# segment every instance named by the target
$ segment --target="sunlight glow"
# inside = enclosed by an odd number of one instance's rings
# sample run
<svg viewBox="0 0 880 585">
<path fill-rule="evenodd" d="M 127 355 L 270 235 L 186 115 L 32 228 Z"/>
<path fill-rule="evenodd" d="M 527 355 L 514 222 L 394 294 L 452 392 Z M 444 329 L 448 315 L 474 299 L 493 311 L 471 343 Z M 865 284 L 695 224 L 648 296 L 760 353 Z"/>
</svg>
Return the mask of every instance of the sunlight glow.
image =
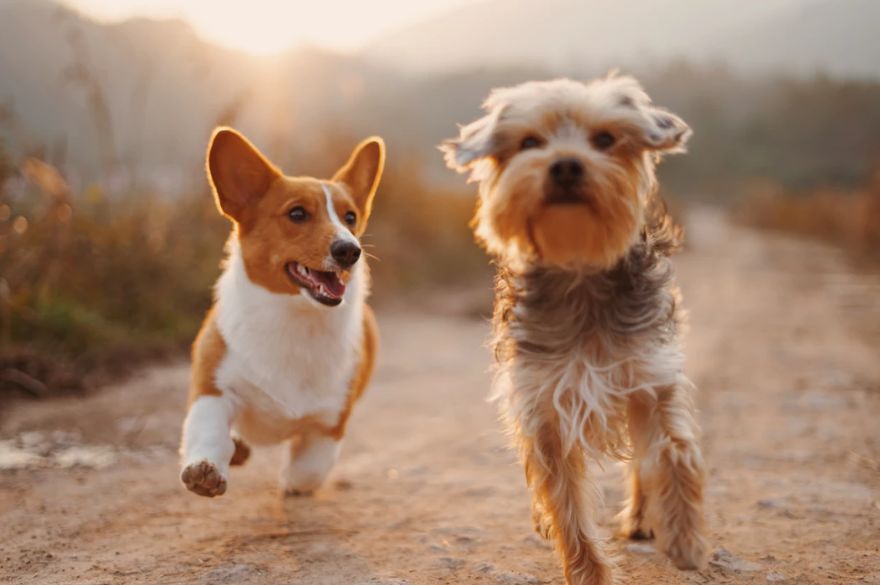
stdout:
<svg viewBox="0 0 880 585">
<path fill-rule="evenodd" d="M 157 18 L 178 18 L 188 21 L 207 40 L 260 55 L 273 54 L 295 46 L 310 44 L 342 51 L 352 51 L 358 49 L 383 32 L 439 14 L 475 0 L 372 0 L 368 2 L 356 0 L 145 0 L 62 0 L 67 4 L 103 21 L 115 21 L 138 16 Z"/>
</svg>

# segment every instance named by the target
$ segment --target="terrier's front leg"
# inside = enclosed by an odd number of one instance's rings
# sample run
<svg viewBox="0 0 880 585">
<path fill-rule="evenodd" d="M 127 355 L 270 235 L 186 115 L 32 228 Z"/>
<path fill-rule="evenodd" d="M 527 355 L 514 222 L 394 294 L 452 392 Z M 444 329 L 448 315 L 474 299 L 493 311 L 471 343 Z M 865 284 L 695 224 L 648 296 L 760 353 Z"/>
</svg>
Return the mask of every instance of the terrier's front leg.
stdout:
<svg viewBox="0 0 880 585">
<path fill-rule="evenodd" d="M 642 481 L 641 461 L 646 457 L 648 449 L 654 439 L 654 435 L 657 424 L 651 421 L 653 410 L 653 401 L 651 397 L 633 397 L 629 400 L 628 409 L 628 421 L 633 451 L 628 472 L 629 496 L 625 507 L 618 516 L 620 524 L 619 534 L 624 538 L 636 540 L 652 539 L 654 535 L 652 528 L 647 525 L 646 510 L 648 502 Z"/>
<path fill-rule="evenodd" d="M 235 409 L 231 400 L 223 395 L 200 395 L 191 405 L 184 424 L 181 449 L 182 463 L 181 480 L 190 491 L 202 496 L 212 497 L 222 495 L 226 490 L 230 464 L 235 448 L 230 432 Z"/>
<path fill-rule="evenodd" d="M 537 528 L 541 533 L 554 539 L 561 555 L 566 585 L 613 585 L 612 564 L 603 551 L 595 524 L 596 508 L 595 486 L 588 476 L 584 453 L 577 447 L 566 452 L 559 435 L 558 421 L 541 427 L 532 437 L 520 433 L 518 439 L 525 468 L 526 478 L 534 497 L 533 512 Z"/>
<path fill-rule="evenodd" d="M 644 511 L 644 521 L 654 530 L 659 546 L 679 569 L 698 569 L 705 566 L 708 547 L 706 539 L 703 512 L 704 466 L 698 439 L 699 431 L 690 395 L 691 385 L 683 376 L 679 384 L 657 389 L 656 399 L 649 397 L 632 397 L 630 407 L 630 427 L 637 459 L 638 486 L 644 493 L 631 495 L 634 502 L 645 499 L 648 505 L 637 507 Z"/>
<path fill-rule="evenodd" d="M 285 444 L 281 474 L 281 486 L 285 493 L 292 495 L 308 495 L 323 484 L 335 463 L 341 449 L 341 440 L 324 434 L 314 433 L 304 435 Z"/>
</svg>

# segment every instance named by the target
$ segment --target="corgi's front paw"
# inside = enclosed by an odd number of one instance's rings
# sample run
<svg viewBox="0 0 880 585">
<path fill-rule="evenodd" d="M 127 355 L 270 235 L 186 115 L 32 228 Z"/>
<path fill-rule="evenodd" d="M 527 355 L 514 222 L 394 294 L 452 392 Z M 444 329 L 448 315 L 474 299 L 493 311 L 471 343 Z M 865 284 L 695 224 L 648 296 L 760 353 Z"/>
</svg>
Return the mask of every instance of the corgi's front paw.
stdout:
<svg viewBox="0 0 880 585">
<path fill-rule="evenodd" d="M 225 476 L 216 465 L 206 460 L 192 463 L 185 466 L 182 471 L 180 477 L 183 484 L 191 491 L 201 496 L 210 497 L 218 496 L 225 493 L 227 486 L 227 481 Z"/>
</svg>

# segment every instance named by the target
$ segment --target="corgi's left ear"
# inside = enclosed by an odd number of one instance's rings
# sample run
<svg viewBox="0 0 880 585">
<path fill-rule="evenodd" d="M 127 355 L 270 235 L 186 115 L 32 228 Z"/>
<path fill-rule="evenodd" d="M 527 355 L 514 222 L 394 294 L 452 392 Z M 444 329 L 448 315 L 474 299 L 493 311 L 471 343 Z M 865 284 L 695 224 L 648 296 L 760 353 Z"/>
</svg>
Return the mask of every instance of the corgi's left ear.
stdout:
<svg viewBox="0 0 880 585">
<path fill-rule="evenodd" d="M 207 163 L 208 175 L 216 197 L 217 204 L 223 215 L 240 222 L 244 210 L 264 195 L 271 185 L 282 173 L 244 136 L 232 128 L 222 127 L 215 130 L 210 141 L 207 154 Z"/>
<path fill-rule="evenodd" d="M 363 218 L 368 218 L 370 214 L 373 200 L 382 176 L 385 162 L 385 144 L 382 138 L 374 136 L 366 139 L 355 148 L 346 164 L 335 173 L 332 180 L 344 183 L 349 187 L 352 196 Z"/>
</svg>

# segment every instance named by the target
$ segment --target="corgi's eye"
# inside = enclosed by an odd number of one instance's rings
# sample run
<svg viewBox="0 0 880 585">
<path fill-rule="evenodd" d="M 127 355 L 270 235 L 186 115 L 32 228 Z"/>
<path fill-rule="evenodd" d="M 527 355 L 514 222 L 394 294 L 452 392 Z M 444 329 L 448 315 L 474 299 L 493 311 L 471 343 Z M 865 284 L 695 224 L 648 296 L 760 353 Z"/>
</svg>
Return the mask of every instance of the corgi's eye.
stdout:
<svg viewBox="0 0 880 585">
<path fill-rule="evenodd" d="M 302 223 L 308 220 L 309 216 L 308 212 L 301 206 L 294 206 L 288 213 L 289 219 L 295 223 Z"/>
<path fill-rule="evenodd" d="M 345 212 L 344 218 L 345 222 L 350 226 L 354 226 L 356 222 L 357 218 L 356 214 L 354 212 L 350 211 L 346 213 Z"/>
<path fill-rule="evenodd" d="M 541 140 L 534 136 L 528 136 L 523 139 L 520 145 L 520 150 L 526 150 L 541 147 Z"/>
<path fill-rule="evenodd" d="M 606 150 L 615 144 L 616 138 L 610 133 L 606 131 L 597 133 L 593 138 L 592 141 L 595 147 L 600 150 Z"/>
</svg>

